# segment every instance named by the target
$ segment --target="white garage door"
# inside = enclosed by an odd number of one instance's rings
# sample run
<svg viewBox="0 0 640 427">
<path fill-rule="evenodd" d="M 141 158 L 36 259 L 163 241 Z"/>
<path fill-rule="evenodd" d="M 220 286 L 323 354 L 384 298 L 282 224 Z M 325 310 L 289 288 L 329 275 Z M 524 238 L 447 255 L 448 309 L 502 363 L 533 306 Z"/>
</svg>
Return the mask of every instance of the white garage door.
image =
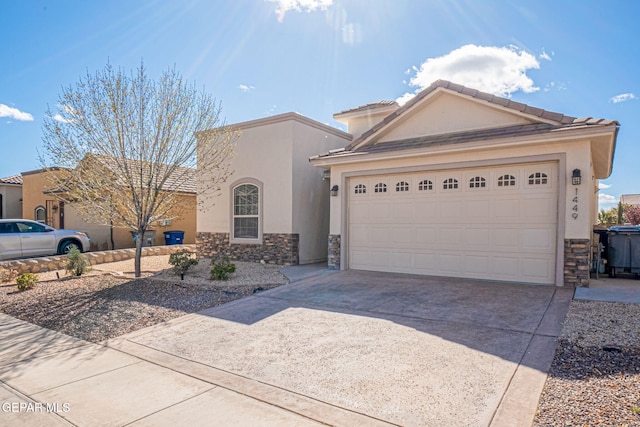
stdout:
<svg viewBox="0 0 640 427">
<path fill-rule="evenodd" d="M 349 178 L 348 268 L 355 269 L 472 278 L 530 283 L 553 284 L 555 279 L 557 215 L 557 163 L 514 165 L 487 168 L 447 170 L 406 174 L 365 176 Z"/>
</svg>

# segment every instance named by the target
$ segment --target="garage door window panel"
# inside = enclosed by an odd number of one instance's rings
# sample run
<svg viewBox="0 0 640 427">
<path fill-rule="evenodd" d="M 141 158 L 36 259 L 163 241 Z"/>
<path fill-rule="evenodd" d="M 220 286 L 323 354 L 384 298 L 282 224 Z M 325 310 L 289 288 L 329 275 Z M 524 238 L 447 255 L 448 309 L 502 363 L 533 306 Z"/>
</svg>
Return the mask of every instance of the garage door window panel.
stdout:
<svg viewBox="0 0 640 427">
<path fill-rule="evenodd" d="M 367 189 L 366 185 L 362 184 L 357 184 L 354 189 L 354 193 L 357 194 L 366 194 L 367 190 Z"/>
<path fill-rule="evenodd" d="M 512 188 L 516 186 L 516 177 L 510 174 L 506 174 L 501 176 L 500 176 L 497 181 L 497 186 L 500 188 Z"/>
<path fill-rule="evenodd" d="M 443 181 L 442 189 L 445 190 L 454 190 L 459 189 L 459 183 L 457 179 L 453 178 L 448 178 Z"/>
<path fill-rule="evenodd" d="M 409 183 L 405 181 L 401 181 L 396 184 L 395 189 L 396 192 L 408 192 L 410 188 Z"/>
<path fill-rule="evenodd" d="M 430 180 L 426 179 L 419 182 L 418 187 L 418 191 L 432 191 L 433 189 L 433 182 Z"/>
<path fill-rule="evenodd" d="M 548 185 L 549 183 L 549 179 L 547 174 L 543 172 L 537 172 L 530 174 L 528 178 L 528 185 L 533 186 Z"/>
<path fill-rule="evenodd" d="M 374 186 L 374 193 L 386 193 L 387 191 L 387 185 L 384 183 L 379 183 Z"/>
<path fill-rule="evenodd" d="M 486 179 L 483 177 L 479 176 L 475 176 L 469 180 L 469 188 L 472 189 L 477 189 L 486 188 Z"/>
</svg>

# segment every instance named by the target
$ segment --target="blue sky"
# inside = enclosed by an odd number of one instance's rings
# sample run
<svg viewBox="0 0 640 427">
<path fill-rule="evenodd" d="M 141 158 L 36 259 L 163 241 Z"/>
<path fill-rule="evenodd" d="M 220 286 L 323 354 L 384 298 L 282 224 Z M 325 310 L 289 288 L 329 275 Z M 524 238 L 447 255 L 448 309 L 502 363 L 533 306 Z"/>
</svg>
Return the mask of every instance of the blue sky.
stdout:
<svg viewBox="0 0 640 427">
<path fill-rule="evenodd" d="M 107 63 L 132 70 L 143 60 L 151 77 L 172 66 L 221 101 L 228 124 L 293 111 L 344 130 L 332 117 L 333 113 L 378 100 L 404 100 L 439 77 L 504 96 L 529 105 L 578 117 L 590 116 L 618 120 L 621 124 L 612 176 L 602 182 L 601 207 L 613 206 L 620 194 L 640 193 L 639 149 L 640 135 L 640 1 L 534 1 L 302 0 L 127 0 L 123 1 L 23 0 L 2 2 L 0 16 L 0 178 L 38 168 L 37 151 L 41 146 L 42 120 L 48 105 L 55 109 L 62 86 L 73 85 L 86 71 L 95 72 Z"/>
</svg>

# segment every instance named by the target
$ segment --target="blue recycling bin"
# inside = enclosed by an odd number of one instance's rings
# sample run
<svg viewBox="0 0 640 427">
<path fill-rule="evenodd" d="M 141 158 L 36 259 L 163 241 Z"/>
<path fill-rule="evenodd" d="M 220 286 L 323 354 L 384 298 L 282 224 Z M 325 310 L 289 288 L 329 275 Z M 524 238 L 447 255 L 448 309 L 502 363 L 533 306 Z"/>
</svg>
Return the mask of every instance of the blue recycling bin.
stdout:
<svg viewBox="0 0 640 427">
<path fill-rule="evenodd" d="M 168 231 L 164 233 L 165 241 L 166 245 L 176 245 L 181 244 L 183 243 L 184 235 L 184 231 L 181 231 L 175 230 L 173 231 Z"/>
</svg>

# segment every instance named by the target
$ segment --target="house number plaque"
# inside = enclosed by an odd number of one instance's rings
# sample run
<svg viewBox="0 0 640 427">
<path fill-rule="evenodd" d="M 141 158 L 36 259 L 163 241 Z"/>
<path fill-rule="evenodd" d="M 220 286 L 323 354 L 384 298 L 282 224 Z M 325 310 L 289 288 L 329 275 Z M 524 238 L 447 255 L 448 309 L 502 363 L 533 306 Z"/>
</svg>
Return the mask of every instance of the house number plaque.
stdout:
<svg viewBox="0 0 640 427">
<path fill-rule="evenodd" d="M 572 200 L 573 204 L 572 209 L 573 213 L 572 214 L 572 218 L 576 221 L 579 215 L 578 212 L 578 188 L 575 188 L 575 195 Z"/>
</svg>

